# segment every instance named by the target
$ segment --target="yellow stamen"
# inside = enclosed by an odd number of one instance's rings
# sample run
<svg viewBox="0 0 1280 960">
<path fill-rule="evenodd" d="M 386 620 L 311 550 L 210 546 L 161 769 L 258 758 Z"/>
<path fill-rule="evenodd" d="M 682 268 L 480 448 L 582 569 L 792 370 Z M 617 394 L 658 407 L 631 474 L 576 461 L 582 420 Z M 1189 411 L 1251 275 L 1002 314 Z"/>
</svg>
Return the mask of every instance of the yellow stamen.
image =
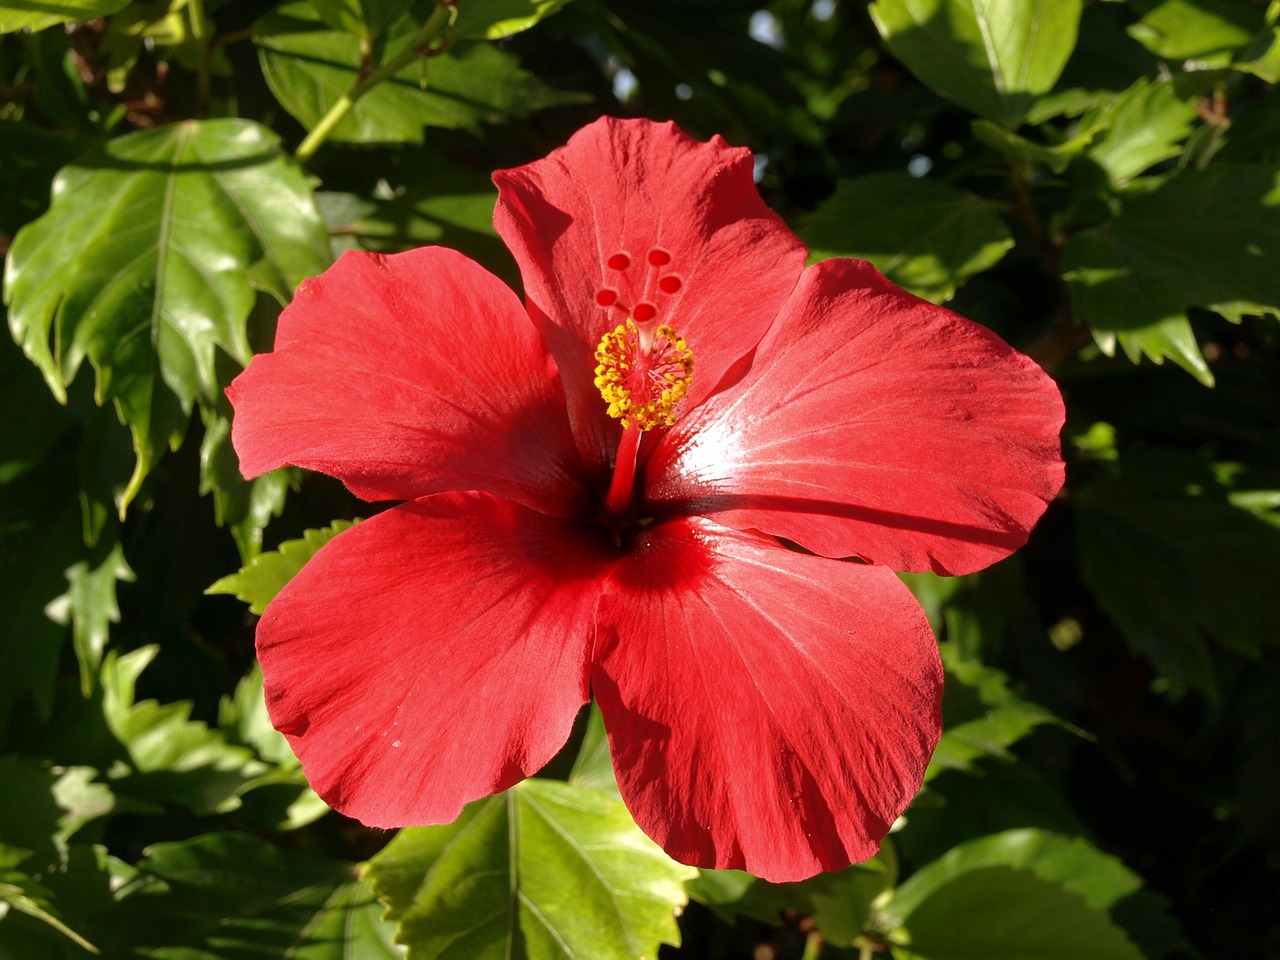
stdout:
<svg viewBox="0 0 1280 960">
<path fill-rule="evenodd" d="M 669 325 L 659 325 L 649 337 L 644 335 L 633 319 L 629 318 L 613 330 L 605 333 L 595 351 L 596 365 L 594 383 L 608 405 L 608 415 L 621 420 L 624 429 L 636 425 L 640 430 L 672 426 L 675 422 L 674 407 L 685 394 L 692 379 L 693 353 Z"/>
</svg>

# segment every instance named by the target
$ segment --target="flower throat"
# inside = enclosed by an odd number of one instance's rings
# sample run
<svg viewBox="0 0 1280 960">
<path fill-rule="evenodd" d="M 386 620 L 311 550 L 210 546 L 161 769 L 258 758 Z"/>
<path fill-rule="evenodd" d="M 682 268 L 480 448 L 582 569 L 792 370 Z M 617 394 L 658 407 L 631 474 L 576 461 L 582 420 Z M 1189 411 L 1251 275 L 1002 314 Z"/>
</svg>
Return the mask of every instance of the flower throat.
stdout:
<svg viewBox="0 0 1280 960">
<path fill-rule="evenodd" d="M 594 383 L 607 405 L 608 415 L 621 421 L 623 429 L 611 484 L 605 500 L 606 509 L 616 518 L 629 513 L 634 492 L 637 453 L 642 433 L 656 427 L 669 427 L 675 423 L 674 407 L 686 393 L 692 379 L 693 355 L 686 343 L 669 325 L 638 324 L 631 317 L 604 334 L 595 351 L 596 362 Z"/>
</svg>

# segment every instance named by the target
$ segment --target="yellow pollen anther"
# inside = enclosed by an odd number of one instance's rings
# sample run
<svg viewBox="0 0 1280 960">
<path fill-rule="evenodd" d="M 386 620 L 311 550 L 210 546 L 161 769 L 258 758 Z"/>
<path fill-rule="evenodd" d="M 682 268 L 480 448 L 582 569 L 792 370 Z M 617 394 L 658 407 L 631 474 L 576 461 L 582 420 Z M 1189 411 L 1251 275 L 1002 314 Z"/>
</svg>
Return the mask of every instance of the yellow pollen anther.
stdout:
<svg viewBox="0 0 1280 960">
<path fill-rule="evenodd" d="M 693 353 L 669 325 L 660 325 L 646 336 L 631 318 L 613 330 L 605 333 L 595 351 L 596 362 L 594 383 L 607 403 L 609 416 L 620 419 L 624 428 L 634 426 L 645 431 L 658 426 L 669 427 L 675 423 L 674 407 L 685 394 L 692 379 Z"/>
</svg>

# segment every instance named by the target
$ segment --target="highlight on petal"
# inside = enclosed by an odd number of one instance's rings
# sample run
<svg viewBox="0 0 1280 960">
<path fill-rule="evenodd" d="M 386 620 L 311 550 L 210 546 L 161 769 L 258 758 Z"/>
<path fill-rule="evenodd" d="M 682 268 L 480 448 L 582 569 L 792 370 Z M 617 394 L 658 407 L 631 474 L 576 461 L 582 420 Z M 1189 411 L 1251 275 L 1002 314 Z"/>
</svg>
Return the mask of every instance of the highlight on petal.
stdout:
<svg viewBox="0 0 1280 960">
<path fill-rule="evenodd" d="M 270 717 L 288 739 L 315 791 L 337 810 L 372 827 L 452 822 L 465 803 L 501 791 L 541 768 L 565 744 L 578 710 L 588 697 L 587 681 L 598 594 L 594 577 L 580 537 L 562 521 L 485 494 L 442 494 L 392 508 L 342 533 L 323 548 L 268 606 L 258 627 L 257 641 Z"/>
<path fill-rule="evenodd" d="M 942 672 L 936 643 L 921 609 L 905 586 L 886 569 L 790 552 L 760 536 L 693 519 L 656 524 L 645 531 L 635 552 L 621 559 L 602 603 L 592 687 L 602 710 L 621 793 L 638 824 L 678 861 L 707 868 L 741 868 L 770 881 L 791 881 L 867 859 L 918 789 L 939 734 Z"/>
<path fill-rule="evenodd" d="M 257 356 L 226 391 L 234 406 L 233 443 L 248 478 L 288 463 L 334 475 L 365 500 L 409 499 L 444 490 L 485 490 L 550 512 L 565 513 L 580 496 L 581 474 L 554 365 L 516 295 L 481 266 L 446 248 L 423 248 L 396 255 L 347 252 L 325 274 L 304 282 L 280 319 L 274 352 Z"/>
<path fill-rule="evenodd" d="M 730 526 L 786 537 L 826 557 L 854 556 L 899 570 L 962 574 L 983 568 L 1019 548 L 1064 481 L 1059 435 L 1065 412 L 1056 384 L 1033 362 L 978 325 L 900 290 L 862 260 L 827 260 L 808 269 L 757 352 L 748 373 L 677 424 L 648 460 L 648 499 L 686 513 L 704 514 Z"/>
<path fill-rule="evenodd" d="M 729 147 L 719 136 L 706 143 L 691 140 L 671 123 L 604 118 L 577 132 L 565 146 L 528 165 L 495 173 L 499 194 L 494 223 L 521 268 L 529 312 L 540 324 L 563 375 L 576 430 L 601 430 L 608 420 L 592 383 L 593 353 L 603 334 L 628 318 L 670 325 L 689 345 L 696 358 L 694 380 L 684 405 L 692 407 L 711 391 L 727 369 L 757 343 L 799 278 L 807 254 L 802 243 L 761 200 L 753 180 L 753 158 L 749 149 Z"/>
</svg>

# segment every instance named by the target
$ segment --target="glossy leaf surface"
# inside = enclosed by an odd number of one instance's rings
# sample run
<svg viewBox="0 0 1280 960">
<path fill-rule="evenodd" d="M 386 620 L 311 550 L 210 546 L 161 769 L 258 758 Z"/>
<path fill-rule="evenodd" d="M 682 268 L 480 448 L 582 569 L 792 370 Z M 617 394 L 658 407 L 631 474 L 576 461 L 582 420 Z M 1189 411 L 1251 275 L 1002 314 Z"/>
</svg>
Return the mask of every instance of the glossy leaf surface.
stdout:
<svg viewBox="0 0 1280 960">
<path fill-rule="evenodd" d="M 1036 94 L 1046 93 L 1058 78 L 1074 46 L 1081 12 L 1080 0 L 878 0 L 871 8 L 876 26 L 891 51 L 928 86 L 953 103 L 1012 129 L 1030 110 Z"/>
<path fill-rule="evenodd" d="M 453 825 L 405 830 L 367 865 L 365 874 L 400 926 L 400 940 L 408 945 L 411 960 L 467 957 L 476 960 L 539 960 L 562 957 L 604 960 L 656 955 L 660 944 L 679 942 L 674 916 L 686 900 L 682 884 L 694 871 L 669 860 L 633 823 L 621 803 L 591 789 L 529 779 L 508 792 L 470 805 Z M 562 894 L 571 886 L 572 898 Z"/>
<path fill-rule="evenodd" d="M 308 184 L 299 170 L 281 156 L 278 139 L 269 130 L 245 120 L 190 121 L 118 138 L 65 168 L 56 180 L 51 210 L 18 234 L 6 265 L 5 292 L 12 332 L 60 400 L 86 358 L 95 368 L 99 402 L 112 401 L 133 433 L 138 462 L 124 501 L 130 500 L 164 448 L 180 443 L 193 403 L 212 404 L 221 386 L 215 369 L 218 350 L 246 363 L 250 352 L 244 327 L 257 287 L 284 299 L 301 279 L 323 268 L 328 259 L 328 242 Z"/>
</svg>

